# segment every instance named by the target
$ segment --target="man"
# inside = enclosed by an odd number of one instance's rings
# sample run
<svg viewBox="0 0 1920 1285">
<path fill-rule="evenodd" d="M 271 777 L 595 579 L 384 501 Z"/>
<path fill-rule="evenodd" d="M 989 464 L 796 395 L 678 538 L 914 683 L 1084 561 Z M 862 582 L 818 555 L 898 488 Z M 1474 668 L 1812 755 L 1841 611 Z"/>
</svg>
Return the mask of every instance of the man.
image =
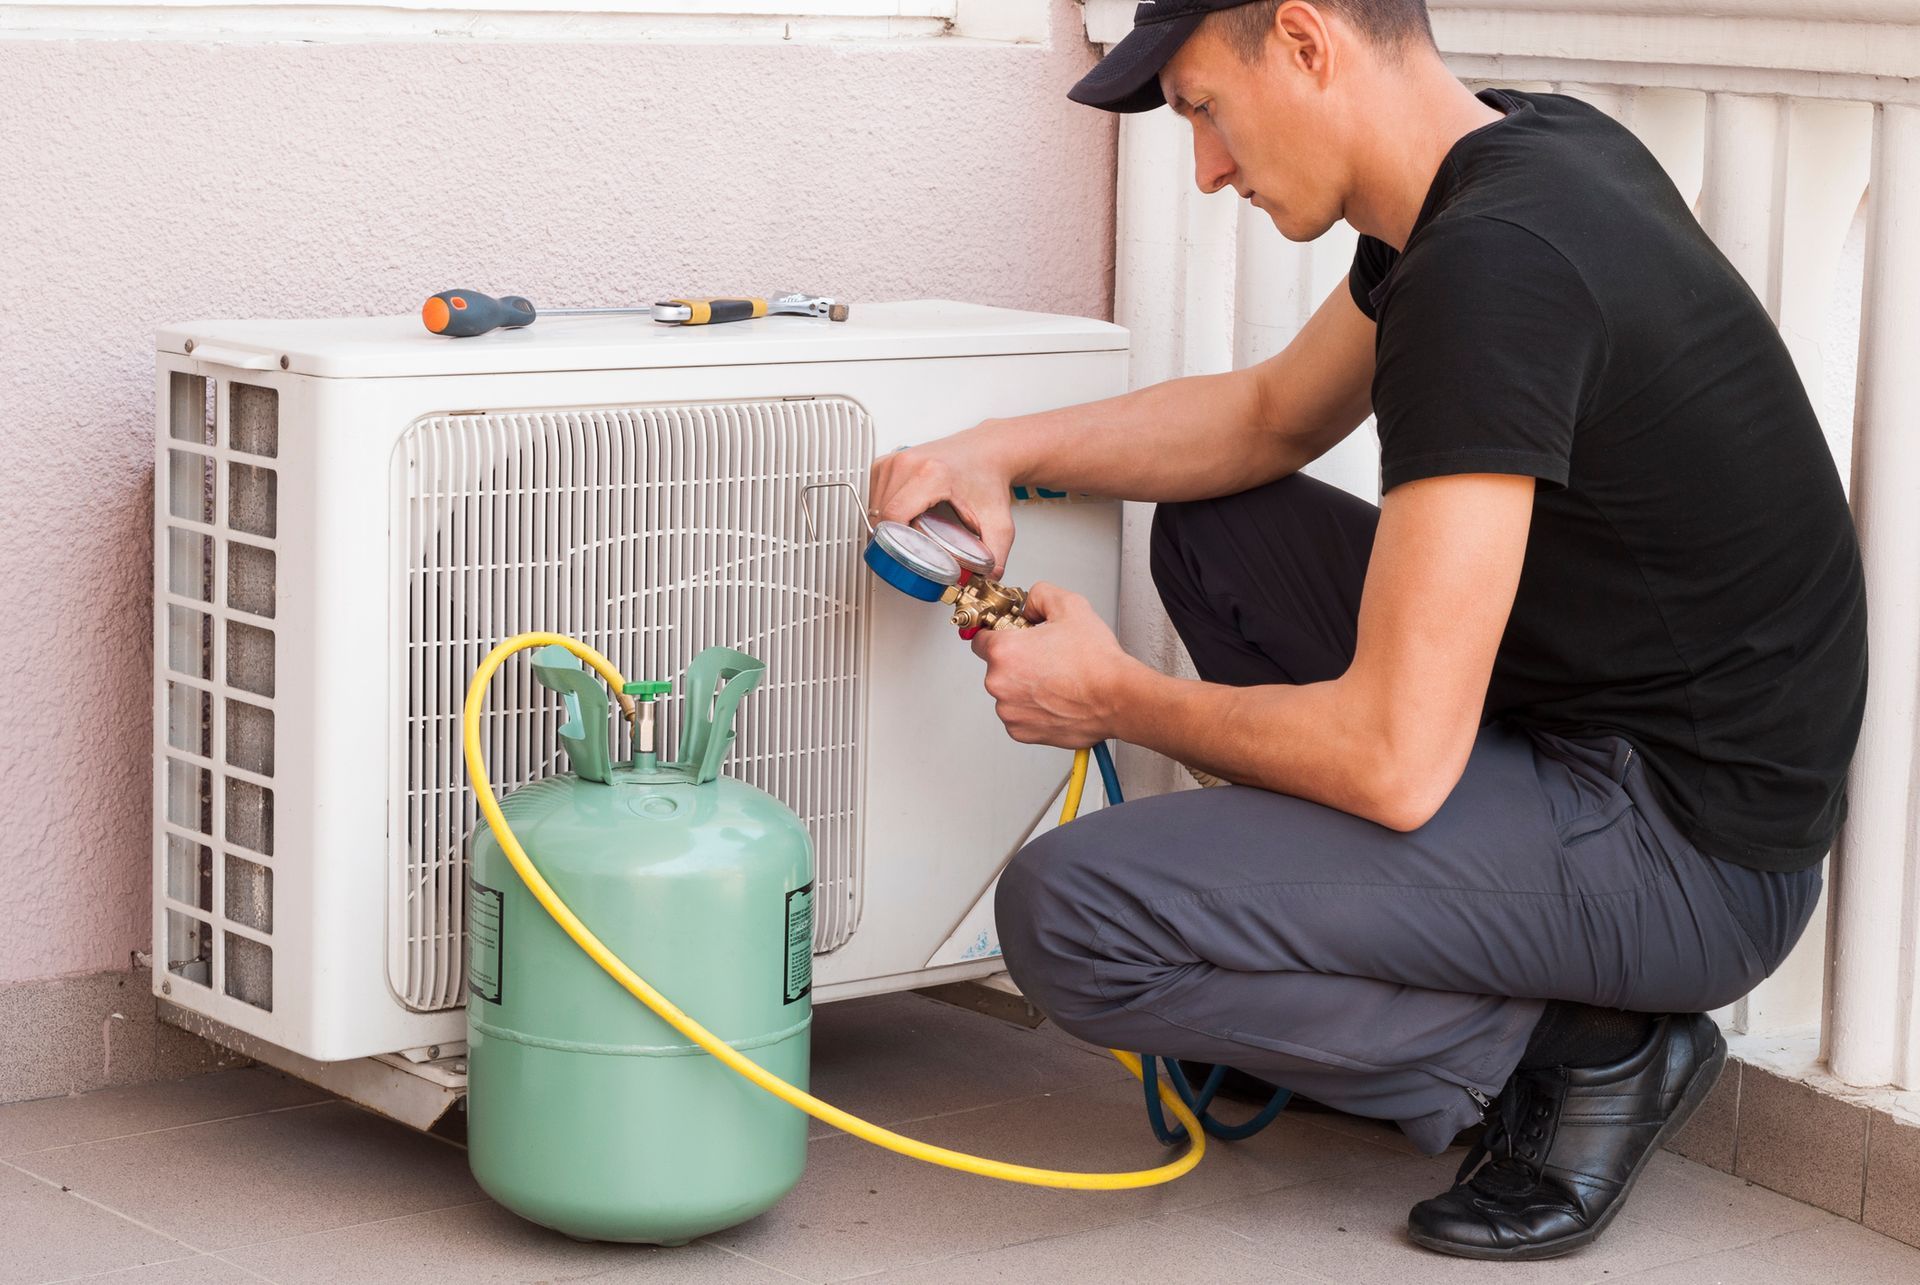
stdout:
<svg viewBox="0 0 1920 1285">
<path fill-rule="evenodd" d="M 1014 739 L 1072 747 L 1122 737 L 1234 783 L 1103 809 L 1028 846 L 1003 875 L 996 910 L 1013 977 L 1064 1029 L 1097 1043 L 1235 1066 L 1357 1114 L 1393 1119 L 1429 1154 L 1486 1119 L 1454 1188 L 1412 1209 L 1413 1239 L 1442 1252 L 1482 1258 L 1549 1258 L 1597 1237 L 1654 1151 L 1707 1095 L 1726 1057 L 1708 1010 L 1734 1000 L 1781 963 L 1812 913 L 1862 712 L 1866 666 L 1862 577 L 1842 490 L 1807 397 L 1762 306 L 1704 235 L 1652 156 L 1603 114 L 1564 96 L 1463 89 L 1436 54 L 1422 0 L 1146 0 L 1128 37 L 1072 91 L 1078 101 L 1120 112 L 1168 105 L 1191 123 L 1198 186 L 1233 189 L 1301 242 L 1344 218 L 1362 234 L 1351 273 L 1283 353 L 1252 369 L 1152 386 L 1109 401 L 979 426 L 875 465 L 875 510 L 901 520 L 949 498 L 1004 561 L 1012 539 L 1008 486 L 1030 482 L 1159 503 L 1150 546 L 1153 578 L 1201 680 L 1171 679 L 1128 657 L 1082 598 L 1036 584 L 1030 631 L 978 635 L 988 691 Z M 1378 509 L 1297 473 L 1371 413 L 1377 417 L 1383 498 Z"/>
</svg>

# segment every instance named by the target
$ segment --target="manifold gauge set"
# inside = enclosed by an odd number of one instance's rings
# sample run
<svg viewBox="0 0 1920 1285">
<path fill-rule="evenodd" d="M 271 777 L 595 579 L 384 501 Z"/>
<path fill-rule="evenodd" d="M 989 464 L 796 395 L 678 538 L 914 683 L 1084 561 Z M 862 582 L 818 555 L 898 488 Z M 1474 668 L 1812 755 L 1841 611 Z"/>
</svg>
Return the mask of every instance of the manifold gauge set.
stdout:
<svg viewBox="0 0 1920 1285">
<path fill-rule="evenodd" d="M 907 524 L 889 520 L 868 524 L 869 537 L 862 560 L 883 581 L 916 600 L 947 603 L 953 607 L 951 621 L 966 639 L 983 629 L 1026 628 L 1032 623 L 1025 617 L 1026 590 L 991 580 L 995 557 L 945 502 Z M 830 486 L 843 486 L 859 495 L 848 482 L 803 487 L 802 497 L 810 532 L 813 528 L 810 492 Z"/>
</svg>

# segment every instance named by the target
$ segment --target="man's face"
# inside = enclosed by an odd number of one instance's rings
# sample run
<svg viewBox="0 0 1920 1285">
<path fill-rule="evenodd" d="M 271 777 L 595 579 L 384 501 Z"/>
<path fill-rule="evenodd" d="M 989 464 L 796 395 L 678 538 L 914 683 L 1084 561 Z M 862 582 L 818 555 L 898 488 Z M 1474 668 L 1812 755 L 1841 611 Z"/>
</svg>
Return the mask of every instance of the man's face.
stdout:
<svg viewBox="0 0 1920 1285">
<path fill-rule="evenodd" d="M 1342 216 L 1341 186 L 1333 164 L 1326 50 L 1313 43 L 1325 37 L 1325 27 L 1304 33 L 1288 27 L 1289 10 L 1283 7 L 1259 58 L 1250 63 L 1206 22 L 1189 37 L 1161 72 L 1162 91 L 1174 111 L 1188 120 L 1193 130 L 1196 184 L 1208 194 L 1229 186 L 1267 215 L 1282 234 L 1294 241 L 1314 240 Z"/>
</svg>

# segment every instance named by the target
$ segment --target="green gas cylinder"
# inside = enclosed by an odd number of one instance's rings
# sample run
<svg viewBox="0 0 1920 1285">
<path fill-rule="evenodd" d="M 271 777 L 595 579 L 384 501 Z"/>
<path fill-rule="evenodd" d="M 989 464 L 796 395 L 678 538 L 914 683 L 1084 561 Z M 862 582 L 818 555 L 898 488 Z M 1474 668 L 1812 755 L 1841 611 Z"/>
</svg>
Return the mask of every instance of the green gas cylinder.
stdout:
<svg viewBox="0 0 1920 1285">
<path fill-rule="evenodd" d="M 804 1167 L 807 1118 L 688 1043 L 585 955 L 532 897 L 483 822 L 472 841 L 468 895 L 469 1158 L 473 1174 L 490 1196 L 519 1215 L 579 1239 L 679 1244 L 761 1214 L 796 1184 Z M 813 876 L 811 841 L 799 818 L 765 791 L 719 775 L 739 700 L 765 675 L 765 665 L 737 651 L 714 647 L 700 654 L 685 673 L 678 762 L 660 763 L 653 748 L 653 700 L 668 683 L 628 684 L 640 704 L 633 762 L 610 764 L 605 735 L 608 702 L 603 682 L 563 647 L 535 652 L 535 676 L 565 699 L 564 743 L 572 771 L 530 783 L 502 800 L 502 811 L 536 866 L 568 906 L 630 967 L 715 1034 L 794 1085 L 806 1087 L 809 1057 Z"/>
</svg>

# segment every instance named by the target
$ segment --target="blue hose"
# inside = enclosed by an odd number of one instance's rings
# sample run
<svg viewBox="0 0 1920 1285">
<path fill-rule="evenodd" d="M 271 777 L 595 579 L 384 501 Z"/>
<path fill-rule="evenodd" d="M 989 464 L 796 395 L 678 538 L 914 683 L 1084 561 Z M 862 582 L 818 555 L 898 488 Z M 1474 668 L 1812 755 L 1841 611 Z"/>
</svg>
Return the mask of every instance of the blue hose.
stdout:
<svg viewBox="0 0 1920 1285">
<path fill-rule="evenodd" d="M 1092 754 L 1101 777 L 1103 789 L 1108 806 L 1116 806 L 1124 801 L 1114 763 L 1107 745 L 1104 741 L 1095 744 L 1092 748 Z"/>
<path fill-rule="evenodd" d="M 1175 1058 L 1157 1059 L 1149 1055 L 1142 1058 L 1143 1077 L 1156 1085 L 1156 1096 L 1148 1102 L 1149 1122 L 1157 1138 L 1169 1146 L 1186 1140 L 1186 1129 L 1166 1123 L 1157 1094 L 1158 1063 L 1164 1061 L 1168 1081 L 1197 1117 L 1208 1136 L 1224 1141 L 1240 1141 L 1255 1135 L 1274 1121 L 1290 1099 L 1290 1090 L 1277 1089 L 1272 1099 L 1253 1117 L 1239 1124 L 1228 1124 L 1212 1116 L 1207 1110 L 1226 1073 L 1225 1065 L 1216 1064 L 1200 1090 L 1196 1093 Z"/>
<path fill-rule="evenodd" d="M 1200 1089 L 1196 1093 L 1176 1059 L 1141 1056 L 1143 1086 L 1149 1121 L 1154 1133 L 1163 1144 L 1175 1145 L 1187 1139 L 1185 1127 L 1167 1124 L 1158 1092 L 1159 1064 L 1164 1061 L 1168 1081 L 1197 1118 L 1208 1136 L 1224 1141 L 1238 1141 L 1251 1137 L 1274 1122 L 1291 1097 L 1290 1091 L 1282 1087 L 1256 1115 L 1238 1125 L 1221 1122 L 1207 1111 L 1227 1072 L 1225 1064 L 1216 1064 Z M 1108 807 L 1125 802 L 1110 751 L 1104 741 L 1092 746 L 1092 754 L 1100 774 Z"/>
</svg>

